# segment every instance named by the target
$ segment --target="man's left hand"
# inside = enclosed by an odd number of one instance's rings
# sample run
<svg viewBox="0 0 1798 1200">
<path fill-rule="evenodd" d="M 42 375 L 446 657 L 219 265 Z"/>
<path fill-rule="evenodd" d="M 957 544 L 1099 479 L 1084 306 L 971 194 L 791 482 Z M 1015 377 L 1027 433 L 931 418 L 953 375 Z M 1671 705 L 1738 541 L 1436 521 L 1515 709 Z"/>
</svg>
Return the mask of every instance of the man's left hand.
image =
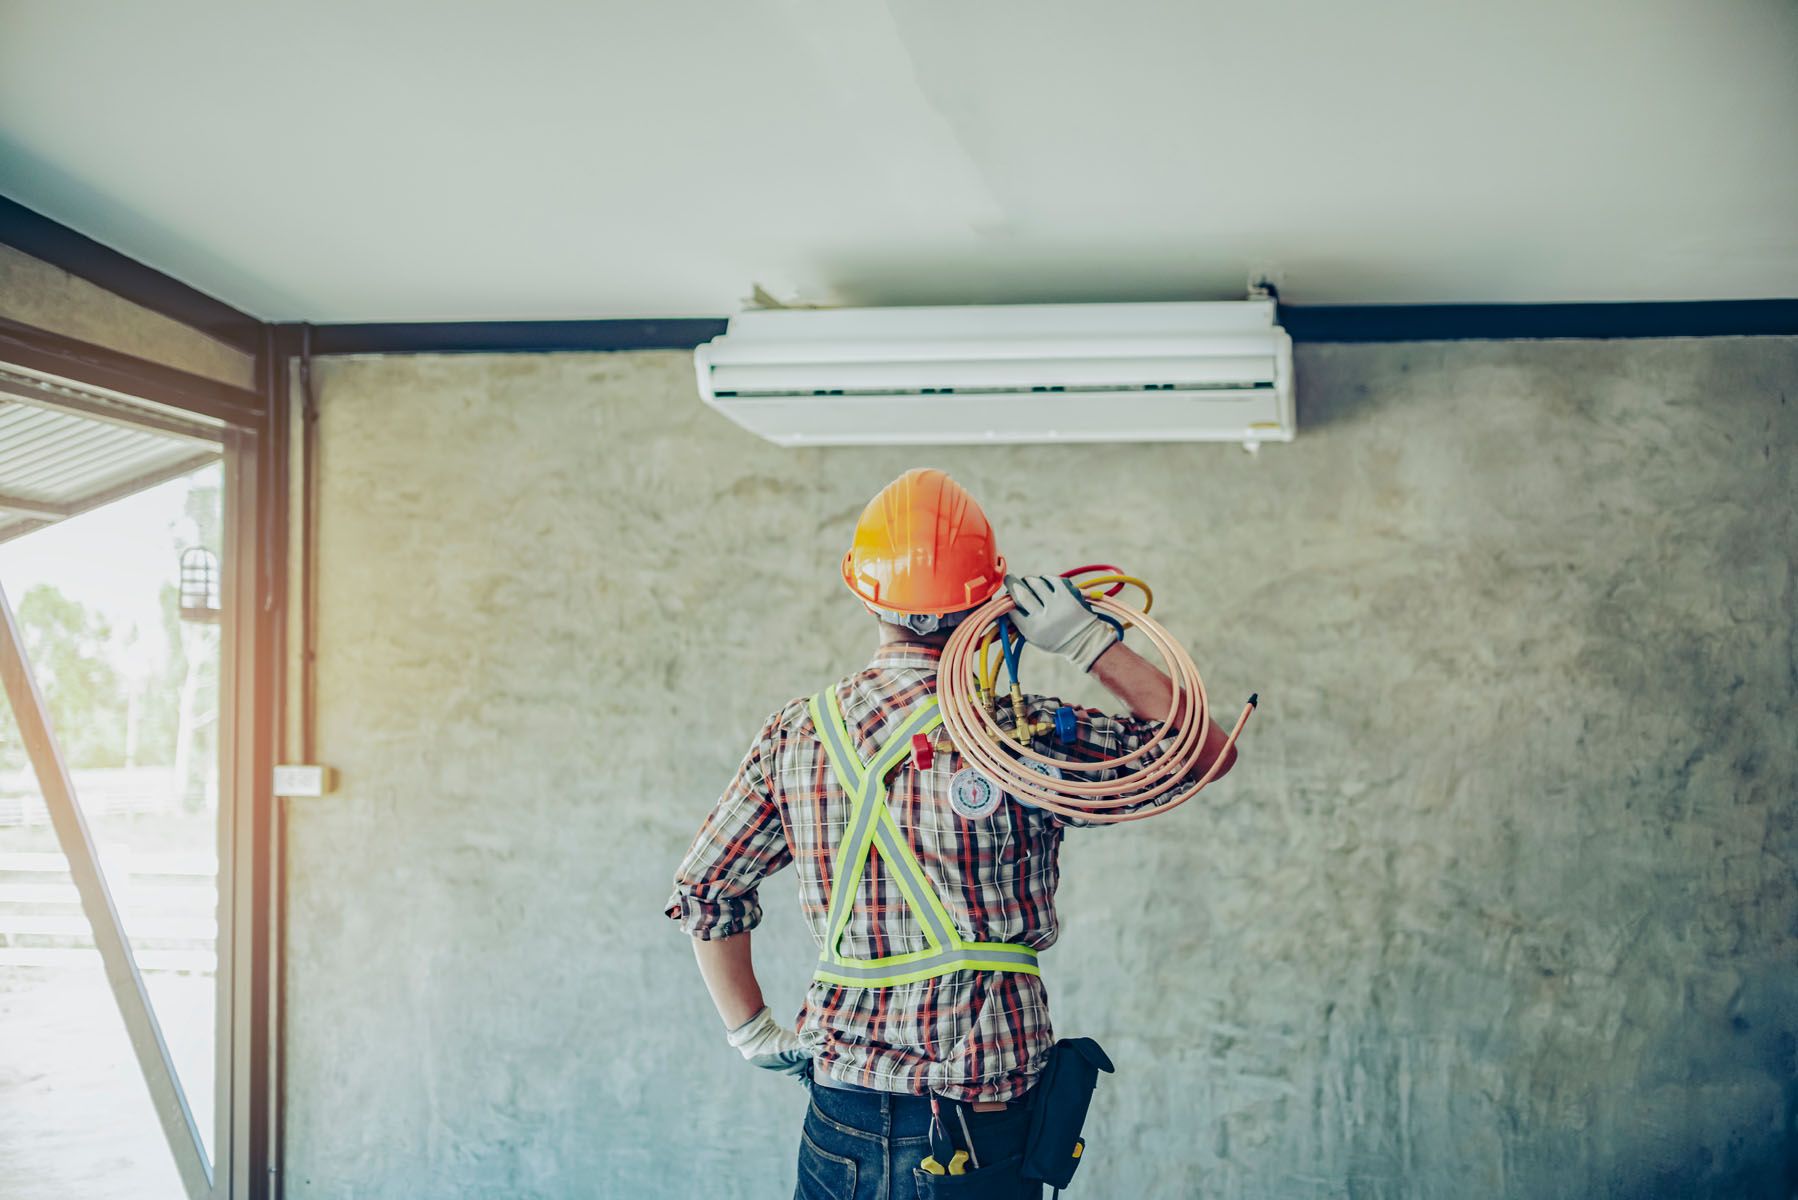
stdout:
<svg viewBox="0 0 1798 1200">
<path fill-rule="evenodd" d="M 765 1005 L 758 1013 L 742 1026 L 728 1032 L 728 1040 L 752 1065 L 772 1071 L 802 1076 L 811 1062 L 811 1054 L 803 1048 L 795 1031 L 776 1022 Z"/>
</svg>

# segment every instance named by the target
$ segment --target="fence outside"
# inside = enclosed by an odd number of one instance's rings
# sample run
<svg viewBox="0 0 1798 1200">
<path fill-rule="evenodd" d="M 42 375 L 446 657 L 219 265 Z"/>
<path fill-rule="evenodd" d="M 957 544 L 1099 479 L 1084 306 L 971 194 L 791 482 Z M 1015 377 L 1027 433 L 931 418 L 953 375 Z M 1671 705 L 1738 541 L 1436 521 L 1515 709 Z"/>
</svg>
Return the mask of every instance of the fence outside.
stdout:
<svg viewBox="0 0 1798 1200">
<path fill-rule="evenodd" d="M 207 855 L 135 854 L 125 848 L 102 846 L 99 854 L 138 966 L 142 971 L 210 975 L 216 970 L 217 859 Z M 54 968 L 84 965 L 97 955 L 91 931 L 62 854 L 53 852 L 0 852 L 0 967 Z"/>
<path fill-rule="evenodd" d="M 84 814 L 91 821 L 117 816 L 145 816 L 181 810 L 184 800 L 216 809 L 216 772 L 196 775 L 181 786 L 195 790 L 191 799 L 178 789 L 174 768 L 167 766 L 75 769 L 70 774 Z M 34 778 L 29 771 L 0 771 L 0 829 L 47 826 L 50 820 Z"/>
</svg>

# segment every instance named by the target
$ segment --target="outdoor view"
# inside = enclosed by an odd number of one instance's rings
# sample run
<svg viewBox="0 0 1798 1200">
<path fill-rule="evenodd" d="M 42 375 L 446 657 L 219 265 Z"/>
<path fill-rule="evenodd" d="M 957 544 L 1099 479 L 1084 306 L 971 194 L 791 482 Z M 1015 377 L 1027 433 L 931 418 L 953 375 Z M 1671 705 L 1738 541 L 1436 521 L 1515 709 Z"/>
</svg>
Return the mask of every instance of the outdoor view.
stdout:
<svg viewBox="0 0 1798 1200">
<path fill-rule="evenodd" d="M 221 517 L 220 469 L 216 465 L 0 545 L 0 585 L 15 613 L 93 839 L 188 1100 L 211 1152 L 213 1136 L 220 630 L 217 614 Z M 10 1200 L 178 1197 L 183 1193 L 9 707 L 0 699 L 0 1191 Z"/>
</svg>

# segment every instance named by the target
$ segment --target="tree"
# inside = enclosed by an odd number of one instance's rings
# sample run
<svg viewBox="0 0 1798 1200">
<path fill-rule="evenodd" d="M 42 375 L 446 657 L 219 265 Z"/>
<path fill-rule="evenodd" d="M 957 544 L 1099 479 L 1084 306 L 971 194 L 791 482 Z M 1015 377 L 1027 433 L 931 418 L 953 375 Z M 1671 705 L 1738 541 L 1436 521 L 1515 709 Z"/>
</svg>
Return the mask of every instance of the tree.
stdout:
<svg viewBox="0 0 1798 1200">
<path fill-rule="evenodd" d="M 173 780 L 177 795 L 191 806 L 202 804 L 217 752 L 219 627 L 181 621 L 177 586 L 165 582 L 158 592 L 167 653 L 158 671 L 147 679 L 129 680 L 116 661 L 118 648 L 106 619 L 49 585 L 33 586 L 18 603 L 17 616 L 56 733 L 70 768 L 126 766 L 128 747 L 132 764 L 176 767 Z M 183 516 L 169 526 L 171 575 L 181 549 L 198 544 L 219 553 L 222 521 L 219 473 L 215 466 L 188 476 Z M 21 770 L 28 762 L 10 711 L 0 712 L 0 770 Z"/>
<path fill-rule="evenodd" d="M 161 594 L 169 651 L 167 680 L 177 701 L 172 749 L 173 787 L 182 806 L 194 812 L 205 805 L 208 781 L 214 777 L 218 759 L 219 661 L 219 627 L 214 624 L 199 624 L 180 620 L 178 589 L 166 585 Z M 210 469 L 188 477 L 189 488 L 184 501 L 184 523 L 171 526 L 177 558 L 186 546 L 197 545 L 208 549 L 219 560 L 222 518 L 221 496 L 216 471 Z"/>
<path fill-rule="evenodd" d="M 46 583 L 30 588 L 18 602 L 16 614 L 29 661 L 48 710 L 53 731 L 70 768 L 107 767 L 123 765 L 126 727 L 126 690 L 123 676 L 112 660 L 109 644 L 111 629 L 105 619 Z M 28 762 L 9 708 L 0 747 L 0 766 L 14 770 L 24 768 Z"/>
</svg>

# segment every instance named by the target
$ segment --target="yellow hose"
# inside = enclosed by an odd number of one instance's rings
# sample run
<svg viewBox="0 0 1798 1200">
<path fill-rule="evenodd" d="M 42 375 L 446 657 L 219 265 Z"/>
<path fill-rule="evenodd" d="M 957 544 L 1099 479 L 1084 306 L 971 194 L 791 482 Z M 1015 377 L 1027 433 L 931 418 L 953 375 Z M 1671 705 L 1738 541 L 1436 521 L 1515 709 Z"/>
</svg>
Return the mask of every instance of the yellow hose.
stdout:
<svg viewBox="0 0 1798 1200">
<path fill-rule="evenodd" d="M 1097 576 L 1075 579 L 1076 584 L 1090 600 L 1100 598 L 1103 589 L 1114 583 L 1120 583 L 1134 587 L 1142 593 L 1143 601 L 1140 611 L 1147 613 L 1153 606 L 1153 592 L 1147 583 L 1138 577 L 1119 573 L 1110 573 Z M 979 642 L 976 675 L 981 690 L 988 695 L 996 691 L 1000 657 L 991 657 L 990 652 L 998 637 L 996 621 Z M 1130 628 L 1130 622 L 1123 622 L 1124 628 Z"/>
</svg>

